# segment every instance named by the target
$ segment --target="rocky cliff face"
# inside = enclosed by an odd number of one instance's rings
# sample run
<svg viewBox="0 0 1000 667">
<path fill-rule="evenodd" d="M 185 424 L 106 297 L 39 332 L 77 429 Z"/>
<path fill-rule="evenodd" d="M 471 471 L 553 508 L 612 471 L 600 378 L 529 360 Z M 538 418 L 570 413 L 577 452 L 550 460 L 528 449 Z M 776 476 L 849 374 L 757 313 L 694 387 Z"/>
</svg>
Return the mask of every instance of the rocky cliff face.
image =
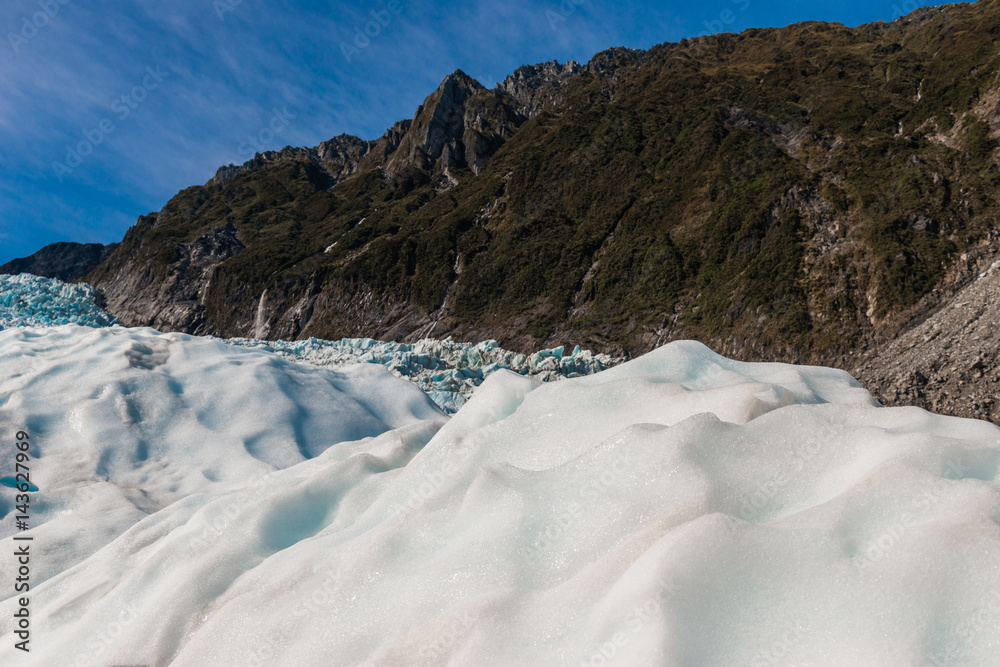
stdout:
<svg viewBox="0 0 1000 667">
<path fill-rule="evenodd" d="M 564 92 L 567 84 L 580 74 L 591 74 L 601 79 L 605 83 L 604 92 L 610 99 L 619 80 L 618 71 L 627 72 L 630 68 L 643 62 L 649 54 L 643 51 L 618 47 L 597 54 L 588 64 L 582 66 L 573 60 L 561 65 L 555 61 L 534 65 L 522 66 L 497 85 L 497 90 L 510 99 L 517 112 L 527 118 L 532 118 L 546 108 L 557 108 L 565 101 Z"/>
<path fill-rule="evenodd" d="M 993 230 L 977 244 L 961 255 L 935 293 L 924 299 L 920 315 L 896 336 L 885 335 L 863 342 L 837 361 L 839 365 L 851 371 L 886 405 L 916 405 L 939 413 L 1000 422 L 1000 339 L 995 334 L 1000 324 L 1000 301 L 995 297 L 1000 291 L 1000 230 Z"/>
<path fill-rule="evenodd" d="M 75 282 L 92 271 L 108 258 L 118 245 L 117 243 L 108 245 L 96 244 L 83 244 L 67 242 L 49 244 L 29 257 L 14 259 L 0 267 L 0 274 L 16 275 L 25 273 L 62 280 L 66 282 Z"/>
<path fill-rule="evenodd" d="M 384 163 L 377 166 L 391 176 L 407 170 L 415 170 L 442 176 L 451 185 L 457 183 L 449 170 L 468 167 L 475 174 L 524 120 L 500 95 L 484 88 L 477 81 L 458 70 L 447 78 L 419 109 L 395 148 Z"/>
<path fill-rule="evenodd" d="M 522 66 L 497 85 L 497 89 L 512 100 L 520 114 L 528 118 L 535 117 L 545 106 L 556 106 L 562 101 L 561 92 L 570 79 L 580 73 L 584 69 L 574 60 L 563 64 L 553 61 L 546 63 Z"/>
<path fill-rule="evenodd" d="M 265 153 L 178 194 L 158 215 L 142 219 L 89 279 L 107 293 L 111 311 L 125 323 L 222 335 L 276 338 L 363 336 L 402 340 L 451 335 L 472 340 L 495 338 L 514 350 L 577 342 L 613 354 L 637 354 L 675 338 L 696 337 L 737 358 L 839 364 L 903 397 L 909 389 L 891 383 L 891 358 L 870 356 L 909 327 L 917 327 L 974 279 L 962 266 L 994 232 L 1000 209 L 997 139 L 1000 134 L 1000 60 L 993 35 L 1000 32 L 1000 2 L 986 1 L 920 11 L 902 20 L 852 28 L 815 22 L 665 44 L 644 52 L 612 48 L 585 65 L 549 63 L 521 68 L 490 91 L 460 71 L 448 76 L 415 113 L 373 141 L 342 135 L 318 146 Z"/>
<path fill-rule="evenodd" d="M 214 270 L 223 262 L 241 252 L 246 246 L 239 240 L 236 228 L 230 225 L 205 231 L 189 243 L 179 243 L 159 250 L 165 259 L 165 265 L 158 267 L 144 265 L 136 272 L 131 264 L 123 264 L 121 257 L 114 256 L 102 269 L 116 276 L 116 280 L 103 282 L 103 291 L 108 311 L 122 313 L 120 320 L 132 326 L 148 326 L 167 331 L 181 331 L 197 334 L 211 333 L 205 322 L 205 298 Z M 141 218 L 125 239 L 127 244 L 146 229 L 156 227 L 159 215 L 154 214 Z"/>
</svg>

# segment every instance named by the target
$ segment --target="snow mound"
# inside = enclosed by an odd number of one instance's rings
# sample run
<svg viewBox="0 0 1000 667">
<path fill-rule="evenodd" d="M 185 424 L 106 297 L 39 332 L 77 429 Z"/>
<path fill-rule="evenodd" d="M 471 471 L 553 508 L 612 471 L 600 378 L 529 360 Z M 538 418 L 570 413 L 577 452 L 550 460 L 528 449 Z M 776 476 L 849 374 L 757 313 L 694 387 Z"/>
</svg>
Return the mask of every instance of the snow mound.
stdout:
<svg viewBox="0 0 1000 667">
<path fill-rule="evenodd" d="M 224 340 L 229 344 L 274 352 L 280 356 L 321 366 L 337 366 L 362 362 L 383 365 L 395 375 L 415 382 L 448 414 L 456 413 L 487 376 L 502 369 L 544 381 L 551 381 L 594 374 L 615 365 L 621 360 L 602 354 L 594 354 L 577 346 L 568 354 L 563 346 L 529 354 L 517 353 L 501 348 L 495 339 L 474 344 L 456 342 L 449 338 L 445 340 L 425 339 L 413 344 L 386 342 L 363 338 L 332 341 L 313 338 L 290 342 L 237 338 Z"/>
<path fill-rule="evenodd" d="M 696 343 L 678 342 L 598 375 L 545 384 L 507 371 L 494 372 L 448 422 L 414 421 L 373 439 L 330 449 L 229 491 L 189 495 L 139 521 L 104 548 L 38 586 L 31 597 L 34 643 L 29 657 L 12 649 L 13 598 L 0 603 L 0 663 L 30 665 L 258 665 L 407 666 L 631 665 L 994 665 L 1000 638 L 1000 429 L 986 423 L 938 416 L 913 408 L 881 408 L 848 374 L 831 369 L 730 362 Z M 55 459 L 72 459 L 74 439 L 95 437 L 102 425 L 86 422 L 73 432 L 39 431 L 38 497 L 54 484 Z M 19 405 L 9 384 L 0 413 L 4 433 L 46 405 Z M 239 429 L 247 414 L 267 407 L 246 388 L 242 395 L 255 404 L 217 429 Z M 163 405 L 180 430 L 199 403 Z M 95 530 L 103 515 L 78 516 L 76 525 Z M 50 548 L 58 536 L 37 530 L 36 545 Z M 58 369 L 65 358 L 38 350 Z M 169 472 L 136 481 L 160 485 Z M 205 439 L 182 438 L 197 452 Z M 235 397 L 216 414 L 237 409 Z M 109 450 L 128 452 L 104 437 Z"/>
<path fill-rule="evenodd" d="M 97 293 L 91 286 L 83 284 L 69 284 L 56 279 L 44 278 L 27 274 L 16 275 L 0 275 L 0 329 L 28 326 L 53 326 L 74 324 L 91 327 L 107 327 L 117 324 L 117 319 L 96 305 Z"/>
<path fill-rule="evenodd" d="M 45 544 L 46 558 L 38 560 L 32 573 L 36 583 L 81 561 L 140 520 L 191 495 L 228 493 L 279 469 L 291 467 L 333 448 L 332 457 L 347 456 L 355 445 L 337 445 L 374 437 L 408 424 L 445 418 L 419 389 L 372 364 L 334 370 L 305 367 L 270 355 L 180 334 L 163 334 L 147 329 L 67 327 L 23 328 L 0 332 L 0 471 L 13 473 L 14 432 L 28 431 L 36 448 L 30 479 L 40 490 L 34 497 L 30 516 L 36 540 Z M 0 539 L 14 534 L 15 490 L 0 484 Z M 10 574 L 11 559 L 0 559 L 0 579 Z"/>
</svg>

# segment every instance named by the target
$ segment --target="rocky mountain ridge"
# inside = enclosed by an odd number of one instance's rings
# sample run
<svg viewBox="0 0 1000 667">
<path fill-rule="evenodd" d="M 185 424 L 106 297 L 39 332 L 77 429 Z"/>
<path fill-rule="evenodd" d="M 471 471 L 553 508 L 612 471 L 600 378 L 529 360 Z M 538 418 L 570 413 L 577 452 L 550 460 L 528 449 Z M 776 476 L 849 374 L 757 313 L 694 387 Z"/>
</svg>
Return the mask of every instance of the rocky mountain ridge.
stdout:
<svg viewBox="0 0 1000 667">
<path fill-rule="evenodd" d="M 614 48 L 598 54 L 587 66 L 571 61 L 561 64 L 556 61 L 522 66 L 490 90 L 460 70 L 446 77 L 438 88 L 416 111 L 414 118 L 399 121 L 376 140 L 364 140 L 352 135 L 343 134 L 312 148 L 287 147 L 279 151 L 267 151 L 238 166 L 231 164 L 220 168 L 210 183 L 222 183 L 240 173 L 282 160 L 309 159 L 329 174 L 331 187 L 364 169 L 381 169 L 390 177 L 414 167 L 424 171 L 445 171 L 449 168 L 466 167 L 477 173 L 510 134 L 546 108 L 557 106 L 562 102 L 561 92 L 572 78 L 583 73 L 599 73 L 613 83 L 615 72 L 624 65 L 641 62 L 647 54 L 636 49 Z"/>
<path fill-rule="evenodd" d="M 222 170 L 208 183 L 181 191 L 161 212 L 139 219 L 116 252 L 86 278 L 106 293 L 110 311 L 125 323 L 229 336 L 281 338 L 364 336 L 409 342 L 428 335 L 469 340 L 498 339 L 506 348 L 524 350 L 576 342 L 597 351 L 633 356 L 675 338 L 696 338 L 733 357 L 840 365 L 884 389 L 884 396 L 926 400 L 891 381 L 900 351 L 881 357 L 903 330 L 918 328 L 975 279 L 962 258 L 988 254 L 1000 211 L 998 155 L 1000 80 L 1000 2 L 925 8 L 896 21 L 853 27 L 813 22 L 684 40 L 642 52 L 613 48 L 584 65 L 551 63 L 522 67 L 490 91 L 460 71 L 448 76 L 415 113 L 372 142 L 343 134 L 314 148 L 286 148 Z"/>
<path fill-rule="evenodd" d="M 414 185 L 430 181 L 437 195 L 458 185 L 455 169 L 477 174 L 508 137 L 544 109 L 561 103 L 561 91 L 575 75 L 598 72 L 610 78 L 619 67 L 640 62 L 646 54 L 631 49 L 610 49 L 586 65 L 553 62 L 521 67 L 490 91 L 460 70 L 450 74 L 416 111 L 413 118 L 398 122 L 375 141 L 343 134 L 312 148 L 290 147 L 258 154 L 242 165 L 222 166 L 205 187 L 226 188 L 237 176 L 284 165 L 307 170 L 312 187 L 329 190 L 358 174 L 376 174 L 398 192 L 412 189 Z M 187 246 L 175 247 L 166 278 L 156 279 L 144 268 L 119 274 L 119 280 L 101 283 L 112 310 L 120 313 L 124 322 L 141 322 L 164 329 L 206 333 L 214 331 L 202 315 L 213 268 L 243 250 L 231 225 L 207 229 Z M 308 322 L 317 305 L 353 313 L 354 331 L 360 333 L 390 315 L 419 320 L 422 327 L 432 332 L 436 324 L 414 309 L 387 304 L 385 310 L 369 308 L 376 299 L 374 294 L 364 295 L 365 313 L 352 303 L 327 303 L 320 293 L 295 305 L 276 323 L 264 314 L 271 310 L 270 297 L 264 292 L 252 317 L 243 317 L 242 326 L 255 335 L 281 335 L 294 338 Z M 158 218 L 176 213 L 169 205 L 163 212 L 144 217 L 128 234 L 156 227 Z M 199 248 L 217 247 L 223 252 L 203 253 Z M 383 334 L 391 338 L 397 333 L 391 329 Z"/>
<path fill-rule="evenodd" d="M 94 243 L 84 244 L 69 242 L 58 242 L 46 246 L 28 257 L 14 259 L 0 266 L 0 274 L 17 275 L 25 273 L 48 278 L 56 278 L 65 282 L 73 282 L 82 278 L 95 269 L 111 255 L 117 247 L 117 243 L 106 245 Z"/>
</svg>

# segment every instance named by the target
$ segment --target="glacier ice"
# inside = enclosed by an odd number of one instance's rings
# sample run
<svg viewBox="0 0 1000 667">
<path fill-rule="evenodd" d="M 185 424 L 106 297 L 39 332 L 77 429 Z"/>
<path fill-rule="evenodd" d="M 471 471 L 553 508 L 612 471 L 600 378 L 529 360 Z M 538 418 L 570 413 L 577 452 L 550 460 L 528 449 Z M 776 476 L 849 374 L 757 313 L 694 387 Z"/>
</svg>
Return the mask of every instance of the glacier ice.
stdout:
<svg viewBox="0 0 1000 667">
<path fill-rule="evenodd" d="M 502 349 L 494 339 L 474 344 L 457 342 L 449 338 L 444 340 L 424 339 L 414 344 L 384 342 L 366 338 L 344 339 L 334 341 L 312 338 L 300 341 L 267 341 L 244 338 L 223 339 L 229 344 L 274 352 L 283 357 L 321 366 L 338 366 L 355 363 L 373 363 L 383 365 L 396 375 L 411 380 L 427 392 L 432 399 L 449 414 L 457 412 L 487 376 L 499 370 L 504 369 L 544 381 L 578 377 L 600 372 L 622 361 L 605 354 L 594 354 L 577 346 L 568 354 L 563 346 L 527 354 Z"/>
<path fill-rule="evenodd" d="M 567 353 L 563 347 L 522 354 L 504 350 L 494 340 L 473 344 L 427 339 L 411 344 L 347 338 L 335 341 L 312 338 L 302 341 L 268 341 L 250 338 L 217 339 L 235 346 L 267 351 L 291 360 L 322 366 L 340 366 L 361 363 L 385 365 L 393 374 L 416 383 L 447 413 L 453 414 L 466 402 L 475 388 L 490 374 L 500 369 L 506 369 L 547 381 L 596 373 L 618 363 L 620 359 L 575 348 Z M 5 328 L 73 324 L 95 327 L 105 327 L 117 324 L 117 319 L 96 305 L 97 295 L 94 289 L 84 284 L 71 284 L 25 274 L 17 276 L 0 275 L 0 330 Z M 262 328 L 262 313 L 258 313 L 258 330 Z"/>
<path fill-rule="evenodd" d="M 96 304 L 96 292 L 90 285 L 65 283 L 59 280 L 39 277 L 27 274 L 15 275 L 0 275 L 0 329 L 28 326 L 53 326 L 71 324 L 95 327 L 106 327 L 117 324 L 117 320 Z"/>
<path fill-rule="evenodd" d="M 693 342 L 677 342 L 604 372 L 548 384 L 504 369 L 491 374 L 453 418 L 444 417 L 411 386 L 372 364 L 347 396 L 321 389 L 331 372 L 188 337 L 70 328 L 0 333 L 0 353 L 15 343 L 31 364 L 20 377 L 0 373 L 0 433 L 37 419 L 39 498 L 45 511 L 35 539 L 69 555 L 32 594 L 34 652 L 15 656 L 11 633 L 14 599 L 0 600 L 0 663 L 34 665 L 309 665 L 401 667 L 415 665 L 835 665 L 994 664 L 1000 639 L 1000 429 L 987 423 L 939 416 L 914 408 L 882 408 L 848 374 L 832 369 L 732 362 Z M 264 454 L 242 450 L 229 430 L 247 435 L 259 428 L 273 435 Z M 350 432 L 353 417 L 366 424 L 380 395 L 379 428 L 359 426 L 359 441 L 322 446 Z M 49 502 L 47 494 L 85 484 L 101 488 L 100 504 L 66 493 Z M 160 354 L 160 339 L 171 349 L 166 363 L 132 363 L 127 352 L 137 343 L 145 359 Z M 64 538 L 72 524 L 82 533 L 106 531 L 104 545 Z M 146 488 L 160 502 L 120 518 Z M 133 455 L 138 441 L 168 443 L 141 460 Z M 96 451 L 109 451 L 110 475 L 100 478 Z M 327 418 L 322 405 L 343 400 L 353 407 Z M 314 415 L 306 429 L 293 404 L 301 399 Z M 310 437 L 306 456 L 290 441 Z M 168 401 L 172 377 L 185 389 Z M 404 396 L 408 409 L 392 408 Z"/>
</svg>

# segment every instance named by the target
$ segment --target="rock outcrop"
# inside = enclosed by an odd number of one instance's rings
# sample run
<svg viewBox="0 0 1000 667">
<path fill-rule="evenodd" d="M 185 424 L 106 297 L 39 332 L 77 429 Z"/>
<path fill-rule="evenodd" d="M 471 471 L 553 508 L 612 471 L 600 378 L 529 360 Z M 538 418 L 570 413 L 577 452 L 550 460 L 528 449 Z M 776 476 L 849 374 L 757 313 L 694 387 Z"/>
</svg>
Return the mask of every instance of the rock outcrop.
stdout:
<svg viewBox="0 0 1000 667">
<path fill-rule="evenodd" d="M 1000 338 L 996 334 L 1000 325 L 1000 230 L 996 230 L 960 257 L 938 294 L 924 301 L 926 311 L 909 327 L 896 336 L 884 336 L 865 341 L 838 363 L 849 370 L 886 405 L 915 405 L 940 413 L 1000 422 Z"/>
<path fill-rule="evenodd" d="M 120 320 L 130 326 L 148 326 L 166 331 L 182 331 L 198 335 L 212 332 L 206 327 L 205 300 L 214 271 L 222 262 L 237 255 L 245 248 L 233 225 L 207 230 L 189 243 L 176 243 L 168 252 L 165 266 L 155 267 L 147 264 L 137 267 L 131 264 L 122 267 L 120 258 L 112 258 L 112 263 L 104 269 L 113 273 L 117 279 L 100 282 L 107 310 L 121 314 Z M 137 237 L 144 227 L 156 227 L 158 215 L 143 217 L 130 233 Z M 133 240 L 126 236 L 126 244 Z"/>
<path fill-rule="evenodd" d="M 93 243 L 85 244 L 66 242 L 60 242 L 48 245 L 30 256 L 13 260 L 0 267 L 0 274 L 18 275 L 24 273 L 50 278 L 56 278 L 65 282 L 75 282 L 92 271 L 108 258 L 117 247 L 117 243 L 106 245 Z"/>
</svg>

